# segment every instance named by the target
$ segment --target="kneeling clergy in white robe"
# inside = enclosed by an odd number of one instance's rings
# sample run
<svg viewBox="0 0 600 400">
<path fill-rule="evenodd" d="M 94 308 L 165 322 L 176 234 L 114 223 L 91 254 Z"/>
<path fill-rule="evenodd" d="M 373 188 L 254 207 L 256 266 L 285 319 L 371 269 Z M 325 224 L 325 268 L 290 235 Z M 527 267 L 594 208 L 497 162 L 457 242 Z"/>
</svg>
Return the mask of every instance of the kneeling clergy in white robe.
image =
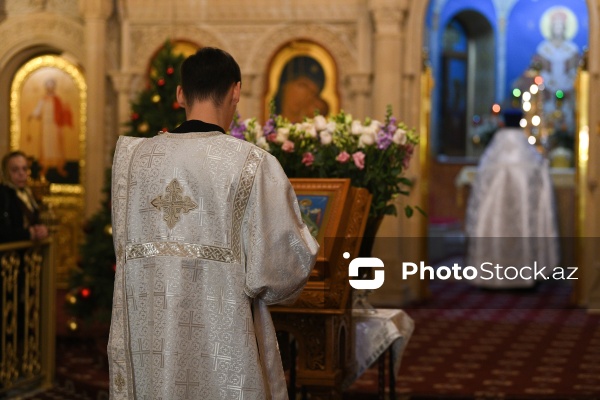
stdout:
<svg viewBox="0 0 600 400">
<path fill-rule="evenodd" d="M 558 231 L 553 190 L 548 163 L 534 147 L 529 144 L 522 129 L 510 126 L 497 131 L 481 159 L 468 203 L 466 223 L 466 231 L 468 239 L 466 264 L 479 269 L 478 277 L 470 282 L 475 285 L 488 288 L 525 288 L 535 285 L 536 271 L 538 280 L 551 276 L 552 268 L 556 267 L 559 261 Z"/>
<path fill-rule="evenodd" d="M 274 328 L 266 305 L 293 300 L 299 295 L 311 272 L 319 247 L 302 221 L 294 191 L 277 160 L 265 151 L 249 143 L 229 136 L 218 126 L 197 121 L 186 121 L 182 133 L 167 133 L 148 139 L 120 137 L 114 158 L 112 191 L 114 240 L 117 256 L 117 265 L 109 350 L 112 398 L 119 399 L 288 399 Z"/>
</svg>

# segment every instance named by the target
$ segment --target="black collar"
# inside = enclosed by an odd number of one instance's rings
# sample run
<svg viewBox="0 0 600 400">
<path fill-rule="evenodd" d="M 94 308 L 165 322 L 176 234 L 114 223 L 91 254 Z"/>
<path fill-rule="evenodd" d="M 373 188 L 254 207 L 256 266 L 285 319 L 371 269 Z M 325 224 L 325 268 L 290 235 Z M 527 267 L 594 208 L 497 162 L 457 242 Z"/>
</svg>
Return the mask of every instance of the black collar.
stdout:
<svg viewBox="0 0 600 400">
<path fill-rule="evenodd" d="M 207 123 L 199 120 L 187 120 L 169 133 L 180 133 L 203 132 L 211 132 L 218 131 L 224 134 L 226 133 L 224 129 L 217 125 L 211 123 Z"/>
</svg>

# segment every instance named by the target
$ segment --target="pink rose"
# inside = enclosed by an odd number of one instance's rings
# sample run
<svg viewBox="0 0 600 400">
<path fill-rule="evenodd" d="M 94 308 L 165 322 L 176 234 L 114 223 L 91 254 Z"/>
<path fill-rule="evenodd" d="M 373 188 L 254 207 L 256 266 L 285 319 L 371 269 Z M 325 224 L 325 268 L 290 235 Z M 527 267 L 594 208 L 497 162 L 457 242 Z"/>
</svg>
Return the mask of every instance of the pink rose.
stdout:
<svg viewBox="0 0 600 400">
<path fill-rule="evenodd" d="M 365 154 L 361 151 L 360 151 L 353 153 L 352 157 L 355 164 L 357 168 L 361 170 L 364 169 L 365 158 Z"/>
<path fill-rule="evenodd" d="M 271 133 L 267 135 L 267 140 L 270 142 L 275 142 L 277 137 L 277 134 L 275 133 Z"/>
<path fill-rule="evenodd" d="M 415 146 L 411 143 L 409 143 L 405 145 L 405 150 L 406 152 L 403 160 L 402 161 L 403 167 L 405 170 L 409 168 L 410 162 L 411 159 L 414 153 Z"/>
<path fill-rule="evenodd" d="M 350 159 L 350 155 L 345 151 L 343 151 L 336 156 L 336 160 L 341 163 L 345 163 Z"/>
<path fill-rule="evenodd" d="M 314 156 L 312 153 L 308 152 L 307 152 L 303 154 L 303 157 L 301 161 L 305 166 L 310 166 L 312 165 L 314 160 Z"/>
<path fill-rule="evenodd" d="M 295 143 L 289 140 L 285 140 L 282 145 L 282 149 L 284 152 L 288 152 L 290 153 L 294 151 Z"/>
<path fill-rule="evenodd" d="M 411 158 L 407 156 L 402 160 L 402 163 L 403 169 L 407 170 L 409 168 L 410 164 L 410 162 Z"/>
</svg>

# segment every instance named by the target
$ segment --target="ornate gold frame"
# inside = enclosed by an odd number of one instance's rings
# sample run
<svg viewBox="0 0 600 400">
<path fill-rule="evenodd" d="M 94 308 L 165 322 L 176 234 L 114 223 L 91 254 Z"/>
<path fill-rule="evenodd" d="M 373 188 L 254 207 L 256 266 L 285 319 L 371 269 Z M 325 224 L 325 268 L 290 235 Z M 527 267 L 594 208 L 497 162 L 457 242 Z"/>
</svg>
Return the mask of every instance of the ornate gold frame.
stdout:
<svg viewBox="0 0 600 400">
<path fill-rule="evenodd" d="M 41 68 L 48 67 L 53 67 L 61 70 L 68 74 L 73 80 L 78 88 L 80 103 L 80 112 L 78 117 L 79 123 L 79 172 L 80 180 L 79 184 L 50 184 L 50 193 L 59 194 L 79 195 L 83 193 L 84 184 L 83 183 L 84 178 L 86 147 L 87 91 L 87 86 L 83 75 L 77 66 L 61 56 L 51 55 L 44 55 L 32 59 L 23 65 L 17 72 L 12 82 L 10 94 L 10 114 L 11 118 L 10 131 L 10 146 L 11 150 L 18 150 L 21 136 L 20 108 L 21 92 L 24 84 L 27 78 L 34 72 Z"/>
<path fill-rule="evenodd" d="M 268 118 L 270 111 L 270 102 L 277 92 L 279 88 L 279 80 L 285 66 L 291 59 L 300 56 L 308 56 L 317 60 L 321 65 L 325 73 L 325 84 L 322 91 L 322 97 L 330 105 L 330 114 L 335 114 L 339 112 L 340 108 L 340 104 L 339 95 L 337 89 L 337 67 L 334 59 L 328 51 L 323 47 L 316 43 L 304 40 L 296 40 L 288 43 L 276 52 L 269 65 L 267 87 L 264 98 L 264 120 Z"/>
</svg>

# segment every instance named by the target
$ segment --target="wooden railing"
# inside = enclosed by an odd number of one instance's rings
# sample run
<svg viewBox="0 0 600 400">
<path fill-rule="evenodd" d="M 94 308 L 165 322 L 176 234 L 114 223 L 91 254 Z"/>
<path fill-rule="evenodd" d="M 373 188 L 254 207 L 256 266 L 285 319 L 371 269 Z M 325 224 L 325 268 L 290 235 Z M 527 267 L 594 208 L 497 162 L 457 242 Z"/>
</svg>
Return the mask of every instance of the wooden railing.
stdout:
<svg viewBox="0 0 600 400">
<path fill-rule="evenodd" d="M 55 291 L 55 277 L 52 253 L 53 249 L 52 240 L 48 239 L 42 242 L 14 242 L 0 245 L 0 304 L 2 311 L 0 318 L 0 398 L 11 397 L 36 389 L 51 387 L 54 378 L 55 364 L 55 326 L 56 322 Z"/>
</svg>

